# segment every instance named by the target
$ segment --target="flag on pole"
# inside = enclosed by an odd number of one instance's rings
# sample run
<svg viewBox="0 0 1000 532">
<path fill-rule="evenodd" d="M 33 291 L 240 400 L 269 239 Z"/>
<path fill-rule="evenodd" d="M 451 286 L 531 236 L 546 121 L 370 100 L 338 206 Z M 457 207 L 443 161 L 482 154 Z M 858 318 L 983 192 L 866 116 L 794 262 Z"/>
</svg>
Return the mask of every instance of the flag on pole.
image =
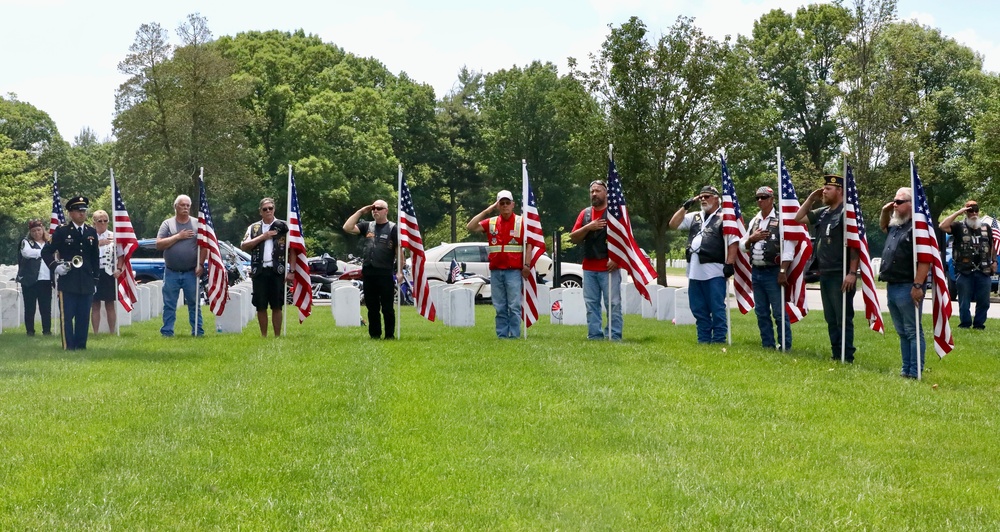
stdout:
<svg viewBox="0 0 1000 532">
<path fill-rule="evenodd" d="M 1000 224 L 995 217 L 988 217 L 990 220 L 990 224 L 992 231 L 992 253 L 995 258 L 1000 254 Z M 986 223 L 986 219 L 984 218 L 983 222 Z"/>
<path fill-rule="evenodd" d="M 783 229 L 783 240 L 794 242 L 794 255 L 787 276 L 789 292 L 786 308 L 791 323 L 795 323 L 804 317 L 808 312 L 806 300 L 805 273 L 806 260 L 812 255 L 813 247 L 810 235 L 805 225 L 795 222 L 795 218 L 800 206 L 791 178 L 783 159 L 779 156 L 779 176 L 781 200 L 781 211 L 780 219 Z"/>
<path fill-rule="evenodd" d="M 290 204 L 288 226 L 288 249 L 297 251 L 295 263 L 287 266 L 294 276 L 292 288 L 292 304 L 298 308 L 299 320 L 300 324 L 311 314 L 312 302 L 312 288 L 306 248 L 302 231 L 300 211 L 293 170 L 289 168 L 289 174 Z"/>
<path fill-rule="evenodd" d="M 425 265 L 426 259 L 418 222 L 411 195 L 405 180 L 400 169 L 400 187 L 399 198 L 400 202 L 399 235 L 401 248 L 410 250 L 412 261 L 413 291 L 415 299 L 415 305 L 419 313 L 430 321 L 435 321 L 435 310 L 426 276 Z"/>
<path fill-rule="evenodd" d="M 57 227 L 66 223 L 57 182 L 57 173 L 54 173 L 52 192 L 52 211 L 50 217 L 49 235 L 51 236 Z"/>
<path fill-rule="evenodd" d="M 530 185 L 527 169 L 526 162 L 522 161 L 522 197 L 524 204 L 522 210 L 522 225 L 524 233 L 524 250 L 527 264 L 530 269 L 530 278 L 525 281 L 525 295 L 522 305 L 522 311 L 525 321 L 525 326 L 529 327 L 539 319 L 537 276 L 536 266 L 539 259 L 546 251 L 546 247 L 535 196 Z"/>
<path fill-rule="evenodd" d="M 112 171 L 111 176 L 114 199 L 113 215 L 116 256 L 123 258 L 123 270 L 117 280 L 118 299 L 126 313 L 131 311 L 138 299 L 137 294 L 138 289 L 133 270 L 130 263 L 130 259 L 138 245 L 138 241 L 120 191 Z"/>
<path fill-rule="evenodd" d="M 733 181 L 729 173 L 725 158 L 720 155 L 722 176 L 722 193 L 723 235 L 733 235 L 741 240 L 746 234 L 745 224 Z M 742 314 L 747 314 L 754 306 L 751 272 L 751 266 L 748 254 L 738 251 L 735 265 L 734 286 L 738 308 Z"/>
<path fill-rule="evenodd" d="M 913 224 L 916 258 L 917 262 L 931 263 L 931 274 L 933 289 L 932 316 L 935 350 L 941 359 L 955 347 L 949 321 L 952 314 L 951 299 L 948 289 L 947 279 L 941 259 L 935 230 L 926 195 L 911 155 L 911 177 L 913 185 Z"/>
<path fill-rule="evenodd" d="M 211 311 L 217 316 L 222 316 L 228 297 L 228 273 L 223 261 L 208 202 L 204 181 L 202 177 L 199 181 L 199 209 L 197 214 L 198 222 L 198 228 L 197 243 L 199 248 L 208 249 L 208 280 L 205 289 Z"/>
<path fill-rule="evenodd" d="M 460 266 L 457 261 L 453 258 L 450 263 L 448 276 L 447 283 L 452 284 L 458 281 L 461 275 L 461 270 Z"/>
<path fill-rule="evenodd" d="M 854 248 L 859 250 L 862 285 L 862 291 L 865 304 L 865 314 L 871 330 L 884 334 L 884 324 L 882 318 L 880 305 L 875 288 L 874 272 L 871 264 L 869 247 L 866 234 L 866 227 L 862 213 L 852 167 L 848 164 L 845 177 L 845 209 L 847 238 L 846 243 L 847 248 Z"/>
<path fill-rule="evenodd" d="M 609 157 L 608 178 L 607 219 L 607 242 L 609 258 L 622 266 L 633 279 L 636 288 L 647 300 L 651 298 L 645 286 L 656 281 L 657 274 L 638 246 L 633 235 L 622 186 L 613 158 Z"/>
</svg>

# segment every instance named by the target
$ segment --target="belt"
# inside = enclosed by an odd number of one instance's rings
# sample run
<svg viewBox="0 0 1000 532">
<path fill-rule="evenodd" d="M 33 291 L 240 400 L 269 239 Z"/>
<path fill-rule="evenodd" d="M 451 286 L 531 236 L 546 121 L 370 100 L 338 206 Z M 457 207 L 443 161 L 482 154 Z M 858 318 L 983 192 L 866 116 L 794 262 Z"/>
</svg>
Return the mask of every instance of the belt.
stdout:
<svg viewBox="0 0 1000 532">
<path fill-rule="evenodd" d="M 195 268 L 192 268 L 184 270 L 179 270 L 167 267 L 165 268 L 169 270 L 176 273 L 186 273 L 191 272 L 195 270 Z"/>
<path fill-rule="evenodd" d="M 780 265 L 770 264 L 760 264 L 752 263 L 752 267 L 754 268 L 763 269 L 769 269 L 778 268 L 779 266 Z"/>
</svg>

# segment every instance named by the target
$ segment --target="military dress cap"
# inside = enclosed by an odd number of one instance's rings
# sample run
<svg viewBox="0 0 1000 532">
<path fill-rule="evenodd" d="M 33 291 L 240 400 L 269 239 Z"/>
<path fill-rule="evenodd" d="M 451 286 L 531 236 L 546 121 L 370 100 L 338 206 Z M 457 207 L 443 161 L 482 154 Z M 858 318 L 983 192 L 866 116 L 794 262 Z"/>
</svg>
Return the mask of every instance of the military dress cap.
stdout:
<svg viewBox="0 0 1000 532">
<path fill-rule="evenodd" d="M 842 176 L 830 174 L 824 176 L 824 185 L 829 185 L 838 187 L 843 189 L 844 181 Z"/>
<path fill-rule="evenodd" d="M 68 200 L 66 204 L 66 209 L 70 211 L 87 211 L 89 207 L 89 199 L 85 197 L 81 196 L 76 196 Z"/>
<path fill-rule="evenodd" d="M 721 194 L 718 189 L 713 186 L 707 185 L 700 190 L 699 195 L 706 194 L 710 194 L 721 198 Z"/>
<path fill-rule="evenodd" d="M 772 188 L 768 186 L 760 186 L 756 191 L 756 196 L 765 196 L 772 197 L 774 196 L 774 192 Z"/>
</svg>

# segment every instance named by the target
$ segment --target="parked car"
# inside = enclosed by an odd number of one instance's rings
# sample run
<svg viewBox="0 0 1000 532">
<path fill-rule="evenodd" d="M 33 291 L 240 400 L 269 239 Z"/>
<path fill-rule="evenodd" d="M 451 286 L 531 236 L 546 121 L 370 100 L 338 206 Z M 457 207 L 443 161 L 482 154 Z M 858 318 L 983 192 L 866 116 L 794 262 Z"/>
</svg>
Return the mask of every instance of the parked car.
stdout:
<svg viewBox="0 0 1000 532">
<path fill-rule="evenodd" d="M 452 260 L 463 266 L 466 273 L 481 275 L 488 279 L 490 275 L 489 268 L 487 242 L 461 242 L 459 243 L 443 243 L 425 251 L 426 259 L 425 270 L 428 280 L 447 281 Z M 536 270 L 543 283 L 546 278 L 551 278 L 552 259 L 547 255 L 543 255 L 539 260 Z M 488 284 L 480 293 L 480 298 L 487 299 L 491 296 Z"/>
<path fill-rule="evenodd" d="M 133 253 L 130 263 L 135 274 L 136 280 L 140 284 L 163 279 L 165 267 L 163 257 L 163 251 L 155 249 L 156 238 L 139 239 L 139 246 Z M 230 284 L 234 284 L 242 276 L 249 277 L 250 258 L 248 254 L 226 241 L 219 241 L 220 253 L 224 263 L 231 266 L 229 276 Z"/>
<path fill-rule="evenodd" d="M 957 277 L 954 267 L 952 248 L 952 240 L 951 235 L 946 233 L 944 242 L 945 250 L 945 257 L 948 280 L 948 289 L 952 300 L 958 300 Z M 996 293 L 1000 290 L 1000 275 L 994 274 L 991 279 L 991 292 Z"/>
</svg>

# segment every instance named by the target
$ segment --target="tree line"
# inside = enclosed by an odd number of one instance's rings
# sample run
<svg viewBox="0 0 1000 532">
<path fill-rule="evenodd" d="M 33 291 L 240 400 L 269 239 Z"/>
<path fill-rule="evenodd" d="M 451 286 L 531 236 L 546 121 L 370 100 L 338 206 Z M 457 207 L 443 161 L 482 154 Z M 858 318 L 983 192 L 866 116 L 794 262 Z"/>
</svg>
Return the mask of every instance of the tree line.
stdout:
<svg viewBox="0 0 1000 532">
<path fill-rule="evenodd" d="M 1000 189 L 992 177 L 1000 166 L 1000 76 L 983 71 L 982 57 L 933 28 L 898 19 L 894 0 L 859 0 L 767 12 L 755 21 L 751 34 L 714 39 L 685 16 L 658 34 L 636 17 L 610 27 L 606 39 L 584 68 L 571 57 L 566 73 L 544 60 L 489 73 L 460 69 L 453 90 L 439 98 L 429 85 L 389 70 L 378 59 L 361 57 L 306 32 L 255 31 L 214 38 L 205 18 L 193 13 L 172 34 L 156 23 L 142 25 L 118 69 L 129 78 L 115 93 L 114 140 L 99 140 L 88 128 L 66 143 L 47 113 L 11 95 L 0 97 L 0 194 L 11 207 L 1 214 L 4 241 L 17 242 L 29 217 L 48 217 L 52 172 L 58 172 L 63 198 L 79 192 L 110 206 L 108 168 L 113 166 L 139 237 L 153 235 L 178 193 L 196 196 L 199 169 L 203 166 L 218 235 L 235 241 L 257 216 L 257 200 L 268 195 L 284 205 L 288 164 L 294 165 L 309 253 L 354 251 L 354 243 L 337 229 L 359 207 L 379 198 L 395 201 L 396 165 L 404 166 L 428 245 L 467 238 L 463 222 L 490 203 L 497 189 L 520 190 L 520 160 L 526 159 L 546 231 L 569 227 L 587 201 L 587 183 L 606 174 L 607 146 L 612 143 L 639 243 L 658 257 L 680 257 L 686 236 L 667 232 L 668 217 L 703 184 L 720 182 L 719 152 L 725 152 L 748 218 L 755 187 L 776 184 L 775 149 L 780 147 L 801 196 L 818 187 L 823 173 L 839 173 L 846 156 L 854 168 L 864 209 L 870 219 L 898 187 L 908 185 L 909 152 L 914 152 L 935 215 L 973 196 L 991 213 L 1000 207 Z M 16 246 L 4 246 L 0 261 L 12 262 Z"/>
</svg>

